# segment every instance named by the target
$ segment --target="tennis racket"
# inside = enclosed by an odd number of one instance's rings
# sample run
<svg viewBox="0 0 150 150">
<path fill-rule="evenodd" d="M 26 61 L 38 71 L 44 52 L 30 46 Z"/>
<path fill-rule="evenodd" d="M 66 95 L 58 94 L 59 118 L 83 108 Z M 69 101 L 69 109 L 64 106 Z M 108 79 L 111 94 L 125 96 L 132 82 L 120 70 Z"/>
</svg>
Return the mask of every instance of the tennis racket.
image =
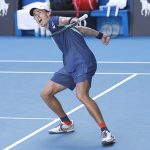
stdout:
<svg viewBox="0 0 150 150">
<path fill-rule="evenodd" d="M 88 19 L 88 15 L 86 14 L 83 15 L 83 16 L 79 18 L 79 22 L 76 22 L 66 25 L 58 31 L 55 32 L 50 35 L 52 37 L 61 33 L 67 30 L 68 29 L 70 29 L 74 27 L 80 22 L 86 19 L 87 17 Z"/>
</svg>

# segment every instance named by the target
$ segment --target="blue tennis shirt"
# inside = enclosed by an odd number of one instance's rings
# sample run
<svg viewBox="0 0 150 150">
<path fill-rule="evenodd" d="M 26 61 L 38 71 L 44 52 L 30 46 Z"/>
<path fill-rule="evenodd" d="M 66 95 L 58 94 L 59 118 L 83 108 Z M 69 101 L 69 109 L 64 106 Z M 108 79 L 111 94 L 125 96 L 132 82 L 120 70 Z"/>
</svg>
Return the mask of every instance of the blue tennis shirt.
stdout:
<svg viewBox="0 0 150 150">
<path fill-rule="evenodd" d="M 95 57 L 94 55 L 87 45 L 83 37 L 79 31 L 74 27 L 75 28 L 68 29 L 65 31 L 61 33 L 54 36 L 53 37 L 54 40 L 63 54 L 63 63 L 66 70 L 66 71 L 71 72 L 73 72 L 77 66 L 84 63 L 85 64 L 89 64 L 93 62 L 94 64 L 96 61 Z M 51 32 L 52 33 L 59 31 L 62 27 L 58 26 L 59 24 L 59 16 L 53 16 L 49 21 L 49 29 Z"/>
</svg>

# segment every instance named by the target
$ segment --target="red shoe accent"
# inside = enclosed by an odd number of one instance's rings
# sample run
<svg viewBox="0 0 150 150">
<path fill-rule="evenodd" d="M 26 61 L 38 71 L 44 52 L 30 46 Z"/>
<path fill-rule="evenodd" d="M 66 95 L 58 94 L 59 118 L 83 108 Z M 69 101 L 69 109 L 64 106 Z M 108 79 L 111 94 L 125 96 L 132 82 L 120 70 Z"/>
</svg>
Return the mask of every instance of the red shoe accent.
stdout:
<svg viewBox="0 0 150 150">
<path fill-rule="evenodd" d="M 67 125 L 71 125 L 73 123 L 70 121 L 64 121 L 66 122 L 62 122 L 65 123 Z"/>
</svg>

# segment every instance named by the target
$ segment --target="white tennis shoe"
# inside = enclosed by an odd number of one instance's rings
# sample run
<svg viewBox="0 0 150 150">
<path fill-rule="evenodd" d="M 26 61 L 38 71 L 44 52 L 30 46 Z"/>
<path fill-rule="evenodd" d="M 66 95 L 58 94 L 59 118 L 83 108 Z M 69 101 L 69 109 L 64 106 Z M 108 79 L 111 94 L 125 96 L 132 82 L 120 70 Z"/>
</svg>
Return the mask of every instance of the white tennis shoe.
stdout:
<svg viewBox="0 0 150 150">
<path fill-rule="evenodd" d="M 111 134 L 112 133 L 106 130 L 105 129 L 102 133 L 102 141 L 101 141 L 103 145 L 110 145 L 115 143 L 116 140 L 115 137 Z"/>
<path fill-rule="evenodd" d="M 49 130 L 49 134 L 56 134 L 65 133 L 74 132 L 74 124 L 72 120 L 71 119 L 72 124 L 71 125 L 67 125 L 63 122 L 61 122 L 58 126 L 54 128 Z"/>
</svg>

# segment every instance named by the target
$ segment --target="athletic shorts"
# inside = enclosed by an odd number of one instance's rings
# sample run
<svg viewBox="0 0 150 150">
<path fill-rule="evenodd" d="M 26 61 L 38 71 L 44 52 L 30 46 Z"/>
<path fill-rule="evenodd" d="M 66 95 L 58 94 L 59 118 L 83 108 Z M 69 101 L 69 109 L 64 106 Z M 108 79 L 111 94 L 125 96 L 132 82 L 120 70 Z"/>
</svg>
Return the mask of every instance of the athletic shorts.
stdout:
<svg viewBox="0 0 150 150">
<path fill-rule="evenodd" d="M 92 78 L 95 73 L 97 68 L 97 64 L 94 62 L 95 63 L 84 64 L 78 65 L 74 71 L 72 72 L 67 72 L 65 68 L 66 67 L 64 67 L 54 74 L 52 78 L 51 79 L 52 81 L 72 90 L 75 88 L 76 84 L 82 82 L 86 80 L 88 81 L 90 86 L 91 86 L 91 84 Z"/>
</svg>

